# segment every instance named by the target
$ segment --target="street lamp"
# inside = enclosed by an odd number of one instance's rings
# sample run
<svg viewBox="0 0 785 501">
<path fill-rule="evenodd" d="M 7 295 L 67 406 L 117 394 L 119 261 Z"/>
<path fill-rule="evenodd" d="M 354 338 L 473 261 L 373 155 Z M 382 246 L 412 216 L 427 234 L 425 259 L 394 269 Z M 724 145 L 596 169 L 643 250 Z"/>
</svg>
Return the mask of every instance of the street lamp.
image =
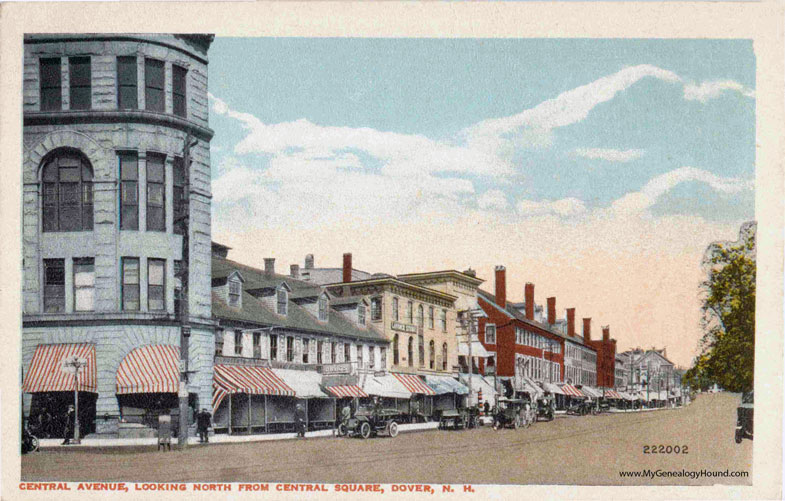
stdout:
<svg viewBox="0 0 785 501">
<path fill-rule="evenodd" d="M 74 424 L 74 435 L 73 444 L 80 444 L 80 431 L 79 416 L 78 393 L 78 379 L 80 368 L 87 366 L 87 360 L 76 356 L 66 360 L 64 364 L 68 372 L 74 371 L 74 399 L 75 403 Z"/>
</svg>

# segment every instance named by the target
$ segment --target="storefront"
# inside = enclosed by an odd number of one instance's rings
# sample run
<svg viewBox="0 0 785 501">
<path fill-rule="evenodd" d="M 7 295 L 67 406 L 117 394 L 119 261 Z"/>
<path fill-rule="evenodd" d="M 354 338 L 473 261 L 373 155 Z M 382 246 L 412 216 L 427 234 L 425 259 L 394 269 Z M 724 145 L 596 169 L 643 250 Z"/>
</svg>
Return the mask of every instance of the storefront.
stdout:
<svg viewBox="0 0 785 501">
<path fill-rule="evenodd" d="M 410 409 L 409 405 L 412 394 L 399 380 L 391 374 L 367 376 L 361 389 L 371 397 L 380 397 L 382 400 L 382 406 L 391 409 L 395 409 L 402 413 L 409 413 Z"/>
<path fill-rule="evenodd" d="M 566 398 L 565 405 L 564 403 L 565 409 L 571 405 L 576 401 L 581 401 L 586 399 L 587 395 L 584 394 L 582 390 L 573 385 L 569 384 L 564 384 L 560 386 L 560 387 Z"/>
<path fill-rule="evenodd" d="M 468 388 L 453 377 L 448 376 L 426 375 L 425 382 L 436 393 L 433 397 L 433 406 L 434 412 L 444 410 L 462 408 L 466 406 L 465 401 L 468 394 Z"/>
<path fill-rule="evenodd" d="M 433 414 L 433 396 L 437 393 L 425 383 L 421 376 L 410 374 L 392 373 L 392 376 L 396 378 L 411 394 L 409 405 L 409 413 L 413 422 L 420 421 L 428 421 Z"/>
<path fill-rule="evenodd" d="M 545 392 L 553 395 L 555 408 L 559 410 L 565 409 L 566 407 L 567 398 L 564 392 L 557 384 L 548 382 L 543 382 L 542 387 Z"/>
</svg>

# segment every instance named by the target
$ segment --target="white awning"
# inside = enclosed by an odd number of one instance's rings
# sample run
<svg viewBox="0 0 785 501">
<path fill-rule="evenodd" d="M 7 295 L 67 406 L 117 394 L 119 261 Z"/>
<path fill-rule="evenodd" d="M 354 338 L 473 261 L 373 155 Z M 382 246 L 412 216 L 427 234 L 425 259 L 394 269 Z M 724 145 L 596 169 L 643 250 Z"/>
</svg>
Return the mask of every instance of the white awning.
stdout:
<svg viewBox="0 0 785 501">
<path fill-rule="evenodd" d="M 602 393 L 596 389 L 592 387 L 587 385 L 584 385 L 580 388 L 583 393 L 591 398 L 600 398 L 602 395 Z"/>
<path fill-rule="evenodd" d="M 478 357 L 479 358 L 487 358 L 491 356 L 488 352 L 479 341 L 473 341 L 471 346 L 472 352 L 471 354 L 472 358 Z M 469 357 L 469 344 L 466 342 L 460 342 L 458 347 L 459 349 L 459 355 L 465 356 Z"/>
<path fill-rule="evenodd" d="M 320 389 L 321 375 L 315 371 L 307 371 L 284 369 L 271 369 L 274 373 L 284 381 L 295 393 L 295 397 L 300 398 L 327 398 L 332 396 L 325 393 Z"/>
<path fill-rule="evenodd" d="M 396 398 L 409 399 L 412 394 L 397 378 L 390 374 L 382 376 L 368 376 L 364 382 L 363 389 L 368 395 L 392 398 Z"/>
<path fill-rule="evenodd" d="M 550 392 L 554 394 L 558 394 L 565 395 L 565 394 L 559 386 L 553 383 L 548 382 L 544 382 L 543 387 L 546 392 Z"/>
</svg>

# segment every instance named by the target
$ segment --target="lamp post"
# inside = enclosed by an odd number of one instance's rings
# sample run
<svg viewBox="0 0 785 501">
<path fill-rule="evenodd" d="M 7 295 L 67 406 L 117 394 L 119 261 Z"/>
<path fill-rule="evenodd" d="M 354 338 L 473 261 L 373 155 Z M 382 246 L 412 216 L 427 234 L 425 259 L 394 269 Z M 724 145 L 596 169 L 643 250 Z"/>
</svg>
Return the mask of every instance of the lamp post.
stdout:
<svg viewBox="0 0 785 501">
<path fill-rule="evenodd" d="M 87 360 L 75 356 L 65 361 L 64 366 L 73 371 L 74 375 L 74 400 L 75 404 L 74 423 L 74 436 L 73 443 L 79 445 L 80 441 L 79 406 L 78 401 L 78 378 L 80 369 L 87 365 Z"/>
</svg>

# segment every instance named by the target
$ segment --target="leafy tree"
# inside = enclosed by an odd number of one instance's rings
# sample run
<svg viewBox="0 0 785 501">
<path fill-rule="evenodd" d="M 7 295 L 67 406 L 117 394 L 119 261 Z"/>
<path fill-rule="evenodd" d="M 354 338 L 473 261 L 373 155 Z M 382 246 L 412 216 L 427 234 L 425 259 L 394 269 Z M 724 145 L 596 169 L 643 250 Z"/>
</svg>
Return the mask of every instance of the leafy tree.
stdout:
<svg viewBox="0 0 785 501">
<path fill-rule="evenodd" d="M 755 245 L 756 223 L 746 223 L 741 227 L 739 240 L 733 243 L 721 242 L 711 244 L 704 255 L 703 266 L 708 276 L 701 286 L 703 293 L 703 325 L 705 333 L 701 341 L 701 354 L 695 359 L 693 367 L 685 374 L 685 380 L 694 387 L 706 388 L 713 382 L 730 391 L 750 391 L 753 387 L 754 363 L 754 342 L 756 279 Z"/>
</svg>

